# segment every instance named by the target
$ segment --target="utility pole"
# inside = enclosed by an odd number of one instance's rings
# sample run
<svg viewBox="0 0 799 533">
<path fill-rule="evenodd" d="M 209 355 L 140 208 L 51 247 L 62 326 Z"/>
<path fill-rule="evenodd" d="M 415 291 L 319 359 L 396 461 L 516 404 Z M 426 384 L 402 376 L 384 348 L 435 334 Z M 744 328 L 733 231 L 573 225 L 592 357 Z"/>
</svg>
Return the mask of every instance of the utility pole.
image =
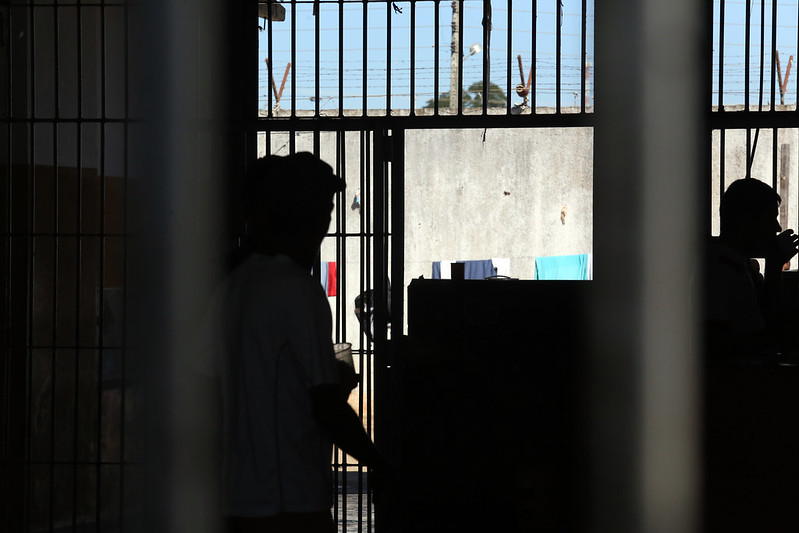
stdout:
<svg viewBox="0 0 799 533">
<path fill-rule="evenodd" d="M 780 145 L 780 174 L 779 193 L 783 200 L 780 205 L 780 218 L 779 222 L 783 229 L 788 228 L 788 219 L 789 215 L 788 208 L 790 202 L 787 201 L 790 192 L 788 178 L 790 170 L 790 144 L 785 143 Z"/>
<path fill-rule="evenodd" d="M 459 28 L 460 10 L 460 5 L 459 0 L 452 0 L 452 17 L 451 56 L 451 72 L 450 95 L 449 106 L 450 110 L 453 114 L 457 113 L 458 105 L 458 77 L 460 55 L 459 44 L 460 26 Z"/>
</svg>

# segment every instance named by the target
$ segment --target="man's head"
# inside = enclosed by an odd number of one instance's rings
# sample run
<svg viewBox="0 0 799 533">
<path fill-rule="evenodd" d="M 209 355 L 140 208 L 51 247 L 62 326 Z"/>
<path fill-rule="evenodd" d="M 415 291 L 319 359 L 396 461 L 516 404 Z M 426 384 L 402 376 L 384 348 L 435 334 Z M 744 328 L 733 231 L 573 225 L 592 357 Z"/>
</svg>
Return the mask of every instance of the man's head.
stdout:
<svg viewBox="0 0 799 533">
<path fill-rule="evenodd" d="M 721 237 L 735 246 L 743 253 L 750 257 L 762 257 L 773 241 L 776 234 L 782 230 L 777 220 L 778 211 L 781 200 L 779 195 L 768 185 L 756 179 L 748 178 L 735 181 L 730 185 L 721 198 L 720 217 Z"/>
<path fill-rule="evenodd" d="M 282 253 L 288 255 L 310 267 L 320 244 L 329 227 L 334 194 L 344 189 L 344 182 L 334 174 L 331 167 L 307 151 L 285 156 L 268 156 L 257 160 L 248 173 L 245 185 L 245 214 L 249 229 L 260 251 L 271 254 Z"/>
</svg>

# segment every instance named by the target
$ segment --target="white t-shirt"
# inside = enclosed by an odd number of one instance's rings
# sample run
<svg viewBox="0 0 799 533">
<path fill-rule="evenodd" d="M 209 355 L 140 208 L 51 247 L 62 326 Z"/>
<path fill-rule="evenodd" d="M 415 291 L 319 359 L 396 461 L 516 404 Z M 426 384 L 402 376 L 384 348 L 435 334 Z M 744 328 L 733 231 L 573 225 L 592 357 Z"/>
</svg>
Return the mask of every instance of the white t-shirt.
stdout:
<svg viewBox="0 0 799 533">
<path fill-rule="evenodd" d="M 221 384 L 223 407 L 223 499 L 225 514 L 232 516 L 270 516 L 284 512 L 306 512 L 329 510 L 334 499 L 331 469 L 332 443 L 313 417 L 309 389 L 315 385 L 339 383 L 331 339 L 331 315 L 328 303 L 319 283 L 289 257 L 254 254 L 224 280 L 216 292 L 210 307 L 199 361 L 206 373 L 218 376 Z"/>
</svg>

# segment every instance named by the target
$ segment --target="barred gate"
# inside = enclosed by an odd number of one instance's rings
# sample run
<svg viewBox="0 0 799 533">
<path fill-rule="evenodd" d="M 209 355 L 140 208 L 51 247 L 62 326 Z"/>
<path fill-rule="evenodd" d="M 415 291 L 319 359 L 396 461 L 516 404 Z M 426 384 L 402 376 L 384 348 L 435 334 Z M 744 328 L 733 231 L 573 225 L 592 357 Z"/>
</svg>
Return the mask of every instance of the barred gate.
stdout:
<svg viewBox="0 0 799 533">
<path fill-rule="evenodd" d="M 401 133 L 381 131 L 267 131 L 259 135 L 259 153 L 280 154 L 309 151 L 328 162 L 346 183 L 346 189 L 337 195 L 329 234 L 323 243 L 319 259 L 321 265 L 334 265 L 336 275 L 324 280 L 333 312 L 334 342 L 352 342 L 353 356 L 360 383 L 350 396 L 350 404 L 360 416 L 369 435 L 379 443 L 385 438 L 375 414 L 381 410 L 380 393 L 386 380 L 387 361 L 385 356 L 386 344 L 390 337 L 389 323 L 402 324 L 402 295 L 393 294 L 392 309 L 388 307 L 390 278 L 402 280 L 402 201 L 391 200 L 402 196 L 402 159 L 389 154 L 389 147 L 401 150 Z M 373 531 L 376 518 L 371 489 L 365 467 L 337 449 L 334 455 L 333 467 L 338 490 L 334 514 L 340 531 Z M 367 294 L 371 295 L 373 306 L 372 315 L 361 324 L 355 312 L 355 298 Z M 335 280 L 335 288 L 326 284 Z"/>
<path fill-rule="evenodd" d="M 465 0 L 371 1 L 348 0 L 239 2 L 223 9 L 211 2 L 131 2 L 106 0 L 18 0 L 0 7 L 0 68 L 9 75 L 0 82 L 3 223 L 2 394 L 0 401 L 0 527 L 5 531 L 125 531 L 146 528 L 170 516 L 169 503 L 153 501 L 178 491 L 171 485 L 153 490 L 150 453 L 163 443 L 175 445 L 169 424 L 193 408 L 169 382 L 178 373 L 170 342 L 184 334 L 211 275 L 188 260 L 212 255 L 178 241 L 208 239 L 221 248 L 241 235 L 240 221 L 214 200 L 228 201 L 238 175 L 259 154 L 309 150 L 331 164 L 348 186 L 336 199 L 335 217 L 319 259 L 338 265 L 337 295 L 331 296 L 336 340 L 353 342 L 363 383 L 350 400 L 379 444 L 386 432 L 382 418 L 387 340 L 404 332 L 404 139 L 407 131 L 419 128 L 532 128 L 593 126 L 593 2 Z M 335 512 L 342 531 L 373 531 L 376 523 L 365 470 L 337 452 L 334 462 L 340 490 Z M 372 289 L 375 296 L 374 342 L 368 339 L 352 311 L 355 297 Z M 153 462 L 159 467 L 180 454 L 171 449 Z M 142 338 L 159 344 L 149 354 L 142 347 Z M 179 276 L 204 278 L 193 285 Z M 163 296 L 164 309 L 151 306 Z M 158 515 L 141 517 L 144 508 Z"/>
<path fill-rule="evenodd" d="M 130 185 L 154 168 L 187 188 L 183 197 L 196 204 L 188 217 L 196 234 L 231 240 L 240 228 L 207 210 L 219 176 L 236 176 L 258 154 L 308 148 L 332 164 L 349 185 L 336 201 L 336 217 L 320 259 L 342 265 L 340 290 L 332 300 L 337 340 L 354 341 L 364 382 L 353 402 L 380 441 L 381 344 L 391 333 L 402 334 L 403 142 L 406 132 L 418 128 L 510 128 L 593 127 L 593 2 L 468 0 L 367 1 L 331 0 L 249 1 L 216 11 L 212 2 L 151 2 L 147 21 L 132 21 L 136 3 L 108 0 L 10 0 L 0 10 L 0 127 L 3 280 L 0 421 L 0 525 L 3 531 L 125 531 L 140 526 L 129 515 L 140 508 L 145 434 L 133 420 L 148 412 L 130 345 L 141 331 L 130 330 L 132 257 L 140 254 L 130 227 L 131 212 L 153 201 L 154 223 L 168 220 L 163 198 L 135 194 Z M 799 58 L 799 11 L 793 3 L 714 1 L 712 8 L 708 69 L 710 178 L 704 185 L 707 233 L 714 232 L 717 196 L 731 180 L 748 175 L 769 182 L 787 197 L 784 225 L 796 228 L 798 152 L 796 102 L 799 79 L 789 57 Z M 147 139 L 139 121 L 158 100 L 147 85 L 173 91 L 163 96 L 162 112 L 194 106 L 194 122 L 180 131 L 193 133 L 196 143 L 177 173 L 166 165 L 162 147 Z M 336 513 L 343 526 L 348 498 L 355 494 L 356 519 L 347 529 L 372 530 L 371 506 L 362 469 L 338 455 L 335 464 L 342 489 Z M 386 300 L 388 279 L 393 281 L 391 317 L 378 315 L 374 344 L 355 326 L 353 297 L 370 289 Z M 221 137 L 230 160 L 212 153 Z M 171 75 L 171 89 L 161 78 L 172 68 L 187 76 Z M 216 89 L 207 81 L 223 77 L 228 89 Z M 172 195 L 168 179 L 152 190 Z M 185 117 L 168 116 L 158 124 L 179 124 Z M 630 57 L 629 69 L 649 67 Z M 221 119 L 230 120 L 222 136 L 217 130 Z M 352 210 L 357 187 L 361 205 Z M 213 53 L 220 41 L 226 50 Z"/>
</svg>

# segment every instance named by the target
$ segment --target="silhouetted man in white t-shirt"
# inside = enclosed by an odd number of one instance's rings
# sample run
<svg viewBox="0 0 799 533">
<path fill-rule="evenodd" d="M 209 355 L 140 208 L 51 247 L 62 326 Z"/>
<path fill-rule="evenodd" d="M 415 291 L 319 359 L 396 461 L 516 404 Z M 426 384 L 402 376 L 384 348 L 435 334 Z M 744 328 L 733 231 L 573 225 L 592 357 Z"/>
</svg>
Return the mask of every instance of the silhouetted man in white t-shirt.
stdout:
<svg viewBox="0 0 799 533">
<path fill-rule="evenodd" d="M 221 384 L 223 423 L 223 506 L 237 532 L 335 532 L 330 510 L 334 500 L 331 462 L 333 442 L 364 464 L 378 471 L 387 468 L 342 392 L 332 344 L 330 307 L 320 284 L 310 275 L 321 242 L 329 228 L 333 194 L 344 189 L 344 182 L 333 174 L 331 167 L 308 152 L 281 157 L 271 156 L 257 160 L 246 182 L 246 215 L 253 253 L 225 278 L 212 299 L 206 332 L 205 355 Z"/>
</svg>

